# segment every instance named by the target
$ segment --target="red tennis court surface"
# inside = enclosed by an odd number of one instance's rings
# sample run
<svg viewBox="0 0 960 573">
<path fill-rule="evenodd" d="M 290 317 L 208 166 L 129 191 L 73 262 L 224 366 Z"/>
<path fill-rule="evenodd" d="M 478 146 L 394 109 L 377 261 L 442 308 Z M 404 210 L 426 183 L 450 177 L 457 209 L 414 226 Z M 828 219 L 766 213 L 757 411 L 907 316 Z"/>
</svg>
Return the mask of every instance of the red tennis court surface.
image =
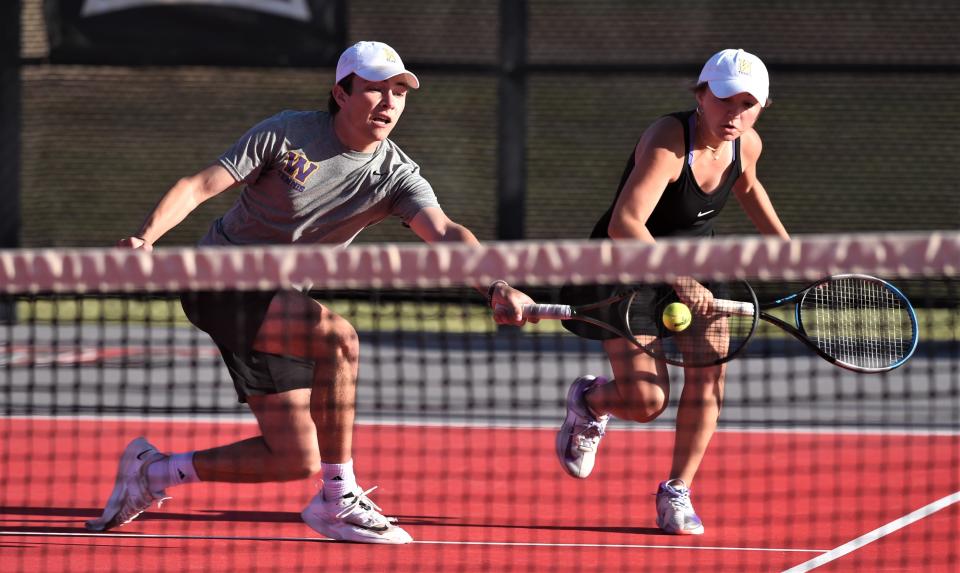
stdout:
<svg viewBox="0 0 960 573">
<path fill-rule="evenodd" d="M 956 435 L 724 431 L 717 434 L 693 489 L 695 505 L 707 528 L 703 537 L 664 536 L 655 528 L 652 493 L 668 469 L 672 432 L 610 430 L 601 450 L 597 472 L 587 480 L 575 480 L 563 474 L 553 455 L 554 430 L 400 425 L 362 425 L 357 428 L 355 454 L 358 476 L 364 487 L 381 486 L 372 496 L 388 515 L 397 516 L 417 542 L 403 547 L 335 543 L 321 539 L 299 520 L 299 511 L 316 490 L 312 479 L 282 484 L 243 485 L 202 483 L 169 490 L 174 499 L 110 534 L 87 534 L 82 522 L 99 514 L 112 485 L 118 455 L 131 438 L 144 434 L 164 451 L 200 449 L 256 434 L 254 424 L 168 421 L 1 418 L 0 425 L 4 482 L 0 487 L 0 562 L 4 571 L 192 571 L 313 570 L 332 565 L 335 571 L 526 571 L 635 570 L 782 571 L 820 557 L 829 561 L 816 571 L 955 571 L 960 560 L 956 533 L 960 524 L 960 438 Z M 844 545 L 869 533 L 866 545 L 847 552 Z"/>
</svg>

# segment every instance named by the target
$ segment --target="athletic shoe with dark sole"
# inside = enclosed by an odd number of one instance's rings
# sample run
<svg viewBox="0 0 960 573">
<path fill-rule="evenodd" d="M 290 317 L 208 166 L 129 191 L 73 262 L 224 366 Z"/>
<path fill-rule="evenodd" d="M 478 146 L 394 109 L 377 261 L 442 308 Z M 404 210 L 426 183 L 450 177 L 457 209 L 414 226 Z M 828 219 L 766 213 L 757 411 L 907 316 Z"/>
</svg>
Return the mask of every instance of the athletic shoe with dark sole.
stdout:
<svg viewBox="0 0 960 573">
<path fill-rule="evenodd" d="M 305 523 L 320 534 L 332 539 L 364 543 L 389 544 L 408 544 L 414 540 L 405 530 L 393 524 L 394 520 L 381 515 L 379 507 L 367 497 L 377 486 L 365 491 L 359 488 L 354 492 L 349 493 L 339 499 L 329 500 L 324 499 L 322 490 L 315 496 L 301 514 Z"/>
</svg>

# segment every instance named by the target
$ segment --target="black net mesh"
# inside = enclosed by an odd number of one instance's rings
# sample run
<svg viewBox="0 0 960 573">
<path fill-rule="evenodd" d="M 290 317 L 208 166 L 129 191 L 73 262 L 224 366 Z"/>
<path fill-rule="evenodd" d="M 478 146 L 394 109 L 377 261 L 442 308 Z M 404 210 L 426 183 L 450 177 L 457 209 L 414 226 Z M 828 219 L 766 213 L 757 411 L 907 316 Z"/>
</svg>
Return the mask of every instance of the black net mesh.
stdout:
<svg viewBox="0 0 960 573">
<path fill-rule="evenodd" d="M 244 571 L 343 566 L 369 571 L 577 571 L 601 561 L 612 570 L 629 570 L 649 560 L 670 568 L 705 566 L 722 571 L 810 570 L 814 568 L 951 570 L 959 561 L 951 522 L 960 502 L 957 361 L 960 333 L 954 265 L 960 237 L 949 235 L 808 237 L 789 245 L 734 240 L 698 250 L 704 257 L 677 257 L 694 244 L 618 245 L 616 250 L 586 241 L 555 248 L 533 243 L 456 250 L 419 247 L 359 246 L 345 250 L 248 250 L 232 252 L 158 249 L 151 255 L 118 250 L 34 251 L 0 253 L 3 301 L 16 307 L 16 319 L 0 327 L 0 536 L 10 570 L 81 571 L 163 570 Z M 700 536 L 668 536 L 653 495 L 674 470 L 676 427 L 690 427 L 690 414 L 715 404 L 701 371 L 660 366 L 670 381 L 650 403 L 622 397 L 607 404 L 612 417 L 605 426 L 583 414 L 573 388 L 592 389 L 594 376 L 610 379 L 614 362 L 638 350 L 573 336 L 552 319 L 521 328 L 495 328 L 481 294 L 460 285 L 503 275 L 544 302 L 556 302 L 558 284 L 586 281 L 673 282 L 679 272 L 714 285 L 733 275 L 748 277 L 762 304 L 783 296 L 817 276 L 850 268 L 890 278 L 914 306 L 921 340 L 912 358 L 891 372 L 861 375 L 830 364 L 769 321 L 762 321 L 742 352 L 725 365 L 723 410 L 689 495 L 706 531 Z M 255 396 L 270 386 L 307 384 L 315 395 L 334 385 L 328 361 L 296 359 L 314 345 L 339 347 L 342 365 L 358 365 L 352 451 L 356 477 L 365 494 L 414 539 L 410 545 L 385 547 L 329 542 L 334 533 L 301 511 L 318 511 L 315 495 L 328 489 L 314 455 L 282 455 L 301 436 L 288 421 L 275 427 L 264 420 L 322 419 L 320 403 L 292 402 L 272 415 Z M 283 329 L 265 319 L 248 358 L 225 351 L 256 317 L 256 301 L 284 284 L 304 284 L 326 312 L 321 320 L 282 305 Z M 150 446 L 165 454 L 189 454 L 200 482 L 176 485 L 179 478 L 152 476 L 149 467 L 170 461 Z M 592 469 L 568 464 L 569 452 L 602 438 Z M 359 346 L 355 355 L 350 337 L 300 327 L 347 320 Z M 125 525 L 101 521 L 137 500 L 144 513 Z M 793 325 L 791 305 L 768 311 Z M 329 433 L 317 433 L 321 452 L 332 443 Z M 754 265 L 760 251 L 780 265 Z M 259 435 L 281 437 L 264 449 Z M 566 418 L 575 432 L 558 432 Z M 661 503 L 685 504 L 683 494 Z M 251 407 L 237 403 L 238 387 Z"/>
</svg>

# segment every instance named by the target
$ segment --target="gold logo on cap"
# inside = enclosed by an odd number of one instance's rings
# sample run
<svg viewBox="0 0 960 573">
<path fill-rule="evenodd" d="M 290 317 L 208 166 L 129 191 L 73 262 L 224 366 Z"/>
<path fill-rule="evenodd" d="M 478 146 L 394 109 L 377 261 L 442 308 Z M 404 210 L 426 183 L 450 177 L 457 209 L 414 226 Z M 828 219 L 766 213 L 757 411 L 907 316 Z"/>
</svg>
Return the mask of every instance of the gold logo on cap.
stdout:
<svg viewBox="0 0 960 573">
<path fill-rule="evenodd" d="M 737 63 L 737 70 L 738 74 L 743 75 L 752 75 L 752 62 L 744 59 L 740 59 Z"/>
<path fill-rule="evenodd" d="M 387 48 L 383 48 L 383 52 L 384 58 L 388 61 L 392 63 L 397 63 L 397 57 L 396 53 L 391 50 Z"/>
</svg>

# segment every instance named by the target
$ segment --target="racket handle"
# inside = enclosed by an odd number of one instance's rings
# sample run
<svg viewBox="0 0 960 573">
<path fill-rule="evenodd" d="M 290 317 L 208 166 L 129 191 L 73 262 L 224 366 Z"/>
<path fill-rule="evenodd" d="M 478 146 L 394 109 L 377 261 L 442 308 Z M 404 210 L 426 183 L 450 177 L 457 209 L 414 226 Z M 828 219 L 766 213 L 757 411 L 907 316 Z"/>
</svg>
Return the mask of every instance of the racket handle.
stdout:
<svg viewBox="0 0 960 573">
<path fill-rule="evenodd" d="M 572 318 L 574 314 L 571 305 L 553 304 L 533 304 L 531 305 L 523 305 L 523 313 L 526 318 L 549 319 L 553 319 L 564 320 Z"/>
<path fill-rule="evenodd" d="M 573 312 L 572 307 L 568 305 L 552 304 L 527 304 L 522 306 L 522 311 L 525 318 L 566 320 L 573 317 Z M 497 311 L 505 307 L 502 305 L 497 305 Z"/>
<path fill-rule="evenodd" d="M 753 303 L 721 299 L 714 299 L 714 309 L 718 312 L 734 315 L 750 316 L 754 315 L 755 311 Z"/>
</svg>

